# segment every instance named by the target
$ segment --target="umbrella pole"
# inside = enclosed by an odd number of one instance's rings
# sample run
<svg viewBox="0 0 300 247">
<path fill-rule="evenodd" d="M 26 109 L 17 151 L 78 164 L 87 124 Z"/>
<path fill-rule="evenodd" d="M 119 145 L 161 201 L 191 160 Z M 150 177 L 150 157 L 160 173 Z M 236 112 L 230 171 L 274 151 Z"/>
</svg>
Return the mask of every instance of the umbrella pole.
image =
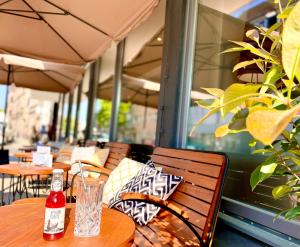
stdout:
<svg viewBox="0 0 300 247">
<path fill-rule="evenodd" d="M 5 100 L 4 117 L 3 122 L 2 135 L 2 139 L 1 150 L 5 149 L 4 148 L 5 133 L 6 127 L 6 119 L 8 103 L 9 88 L 9 84 L 11 71 L 11 65 L 8 65 L 7 82 L 6 95 Z"/>
<path fill-rule="evenodd" d="M 146 99 L 145 103 L 144 116 L 143 121 L 144 119 L 143 124 L 143 132 L 144 130 L 143 135 L 142 143 L 144 144 L 145 140 L 144 136 L 145 134 L 145 130 L 147 122 L 147 118 L 148 102 L 148 96 L 149 98 L 148 89 L 146 92 Z"/>
</svg>

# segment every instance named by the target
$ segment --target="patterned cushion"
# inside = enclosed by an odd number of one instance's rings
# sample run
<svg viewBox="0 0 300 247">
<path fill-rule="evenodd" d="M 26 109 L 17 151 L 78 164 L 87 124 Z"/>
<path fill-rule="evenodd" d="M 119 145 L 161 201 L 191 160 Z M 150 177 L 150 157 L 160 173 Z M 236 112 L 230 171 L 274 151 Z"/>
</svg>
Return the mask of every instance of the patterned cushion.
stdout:
<svg viewBox="0 0 300 247">
<path fill-rule="evenodd" d="M 102 202 L 106 204 L 108 204 L 111 198 L 113 198 L 118 191 L 140 171 L 143 166 L 143 164 L 139 162 L 132 160 L 128 158 L 124 158 L 119 164 L 111 173 L 104 187 L 103 194 Z"/>
<path fill-rule="evenodd" d="M 144 203 L 145 202 L 128 201 L 122 202 L 120 199 L 120 195 L 124 192 L 135 192 L 144 194 L 153 195 L 161 199 L 165 200 L 174 192 L 176 188 L 182 180 L 182 177 L 177 176 L 164 173 L 152 167 L 145 165 L 138 173 L 135 177 L 134 177 L 125 185 L 122 188 L 110 201 L 109 207 L 113 206 L 117 209 L 125 213 L 133 218 L 137 223 L 141 225 L 145 225 L 159 212 L 160 208 L 153 205 Z"/>
</svg>

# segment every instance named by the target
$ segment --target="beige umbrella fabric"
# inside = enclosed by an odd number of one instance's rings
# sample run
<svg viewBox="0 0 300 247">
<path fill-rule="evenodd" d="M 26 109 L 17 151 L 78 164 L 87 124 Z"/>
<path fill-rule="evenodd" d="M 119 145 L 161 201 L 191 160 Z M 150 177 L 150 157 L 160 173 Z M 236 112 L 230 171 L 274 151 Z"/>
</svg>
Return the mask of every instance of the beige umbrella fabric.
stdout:
<svg viewBox="0 0 300 247">
<path fill-rule="evenodd" d="M 96 59 L 101 56 L 106 49 L 110 46 L 112 41 L 118 41 L 125 37 L 129 32 L 149 16 L 160 0 L 62 0 L 8 0 L 0 2 L 0 51 L 8 53 L 48 60 L 57 62 L 73 64 L 83 64 Z"/>
<path fill-rule="evenodd" d="M 124 102 L 131 102 L 131 103 L 145 106 L 150 107 L 157 108 L 159 95 L 159 84 L 157 83 L 151 82 L 128 76 L 123 75 L 122 80 L 122 88 L 121 101 Z M 113 77 L 110 78 L 98 85 L 97 97 L 103 99 L 108 100 L 112 100 L 113 90 Z"/>
<path fill-rule="evenodd" d="M 82 78 L 85 70 L 81 67 L 76 65 L 70 65 L 48 62 L 22 57 L 11 55 L 4 54 L 0 54 L 0 84 L 7 84 L 8 80 L 8 73 L 10 74 L 9 79 L 9 84 L 14 84 L 19 87 L 23 87 L 45 91 L 66 93 L 74 88 L 78 84 Z M 10 72 L 9 69 L 9 64 L 10 66 Z"/>
</svg>

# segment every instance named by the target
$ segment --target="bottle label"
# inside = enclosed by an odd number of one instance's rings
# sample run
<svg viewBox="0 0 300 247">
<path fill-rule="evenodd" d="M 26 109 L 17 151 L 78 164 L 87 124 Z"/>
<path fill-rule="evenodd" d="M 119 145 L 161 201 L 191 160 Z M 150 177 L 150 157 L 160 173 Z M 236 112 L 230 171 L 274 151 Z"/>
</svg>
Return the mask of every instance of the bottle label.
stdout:
<svg viewBox="0 0 300 247">
<path fill-rule="evenodd" d="M 44 232 L 44 233 L 49 234 L 53 234 L 60 233 L 64 231 L 65 210 L 65 207 L 61 207 L 63 208 L 46 208 L 45 213 Z"/>
</svg>

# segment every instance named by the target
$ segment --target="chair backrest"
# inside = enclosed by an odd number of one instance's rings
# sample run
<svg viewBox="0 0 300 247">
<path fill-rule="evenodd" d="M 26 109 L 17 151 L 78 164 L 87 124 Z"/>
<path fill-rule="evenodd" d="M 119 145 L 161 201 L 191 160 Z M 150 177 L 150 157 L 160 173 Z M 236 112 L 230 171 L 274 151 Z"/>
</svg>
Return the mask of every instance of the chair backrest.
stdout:
<svg viewBox="0 0 300 247">
<path fill-rule="evenodd" d="M 169 199 L 174 204 L 186 210 L 189 215 L 189 221 L 198 232 L 205 244 L 209 244 L 213 236 L 223 188 L 228 159 L 225 154 L 207 152 L 177 149 L 164 148 L 156 147 L 151 157 L 153 162 L 158 166 L 161 166 L 165 172 L 183 177 L 184 181 L 179 186 Z M 172 228 L 179 227 L 174 221 L 172 224 L 168 224 L 167 227 Z M 172 232 L 177 229 L 168 229 Z"/>
<path fill-rule="evenodd" d="M 124 157 L 128 157 L 130 150 L 130 144 L 113 142 L 107 142 L 106 144 L 105 142 L 104 148 L 109 148 L 109 155 L 104 166 L 106 168 L 110 170 L 112 170 L 116 168 L 120 162 Z"/>
</svg>

